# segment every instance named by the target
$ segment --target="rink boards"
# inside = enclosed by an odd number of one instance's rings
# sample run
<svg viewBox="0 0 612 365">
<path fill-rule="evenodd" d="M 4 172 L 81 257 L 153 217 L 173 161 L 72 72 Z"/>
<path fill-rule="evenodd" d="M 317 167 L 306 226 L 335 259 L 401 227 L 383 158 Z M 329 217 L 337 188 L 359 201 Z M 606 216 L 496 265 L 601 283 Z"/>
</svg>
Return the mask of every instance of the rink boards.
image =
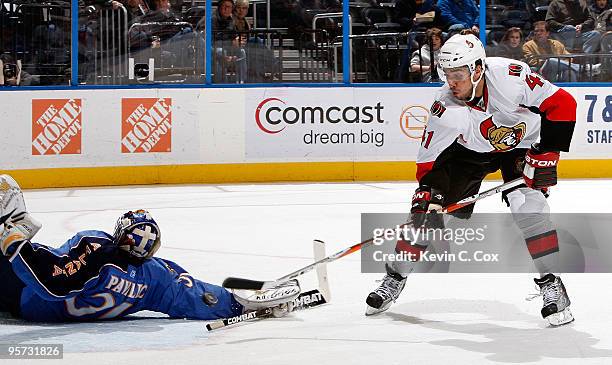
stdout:
<svg viewBox="0 0 612 365">
<path fill-rule="evenodd" d="M 437 87 L 356 88 L 337 87 L 333 88 L 226 88 L 87 90 L 53 90 L 0 92 L 3 153 L 0 157 L 0 171 L 10 171 L 26 187 L 53 187 L 169 183 L 209 183 L 234 182 L 413 180 L 415 175 L 415 157 L 422 138 L 432 101 Z M 566 178 L 612 177 L 612 96 L 608 87 L 576 87 L 568 89 L 578 102 L 577 123 L 570 153 L 563 154 L 559 176 Z"/>
</svg>

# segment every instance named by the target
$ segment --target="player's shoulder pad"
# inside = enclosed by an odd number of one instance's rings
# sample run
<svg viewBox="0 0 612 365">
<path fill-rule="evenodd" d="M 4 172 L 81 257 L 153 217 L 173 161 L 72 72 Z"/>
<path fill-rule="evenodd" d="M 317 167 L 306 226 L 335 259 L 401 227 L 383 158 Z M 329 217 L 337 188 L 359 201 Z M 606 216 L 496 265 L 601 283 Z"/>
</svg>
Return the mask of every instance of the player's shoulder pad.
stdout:
<svg viewBox="0 0 612 365">
<path fill-rule="evenodd" d="M 454 114 L 460 113 L 465 109 L 465 104 L 461 104 L 458 100 L 453 97 L 452 93 L 446 84 L 442 88 L 437 91 L 433 102 L 430 108 L 430 115 L 432 119 L 435 118 L 446 120 L 450 114 Z"/>
<path fill-rule="evenodd" d="M 95 230 L 86 230 L 77 232 L 71 239 L 73 241 L 77 240 L 94 241 L 100 244 L 109 245 L 113 243 L 113 239 L 111 235 L 103 231 Z"/>
<path fill-rule="evenodd" d="M 515 83 L 521 83 L 526 75 L 531 72 L 529 65 L 521 61 L 500 57 L 488 57 L 486 62 L 487 68 L 487 78 L 499 80 L 502 84 Z"/>
<path fill-rule="evenodd" d="M 145 261 L 146 262 L 153 262 L 162 269 L 171 273 L 174 275 L 179 275 L 184 273 L 188 273 L 187 270 L 186 270 L 176 263 L 172 261 L 162 258 L 157 257 L 153 257 Z"/>
</svg>

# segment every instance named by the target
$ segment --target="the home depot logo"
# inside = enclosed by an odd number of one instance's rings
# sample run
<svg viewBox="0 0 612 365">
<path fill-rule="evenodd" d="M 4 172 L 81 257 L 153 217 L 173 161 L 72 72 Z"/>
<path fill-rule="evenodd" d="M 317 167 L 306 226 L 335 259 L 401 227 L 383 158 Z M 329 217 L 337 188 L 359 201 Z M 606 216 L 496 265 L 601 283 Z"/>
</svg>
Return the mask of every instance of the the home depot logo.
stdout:
<svg viewBox="0 0 612 365">
<path fill-rule="evenodd" d="M 32 99 L 32 155 L 70 154 L 81 154 L 81 134 L 82 126 L 81 99 Z"/>
<path fill-rule="evenodd" d="M 156 152 L 171 152 L 171 110 L 172 98 L 122 98 L 122 153 L 129 153 Z"/>
</svg>

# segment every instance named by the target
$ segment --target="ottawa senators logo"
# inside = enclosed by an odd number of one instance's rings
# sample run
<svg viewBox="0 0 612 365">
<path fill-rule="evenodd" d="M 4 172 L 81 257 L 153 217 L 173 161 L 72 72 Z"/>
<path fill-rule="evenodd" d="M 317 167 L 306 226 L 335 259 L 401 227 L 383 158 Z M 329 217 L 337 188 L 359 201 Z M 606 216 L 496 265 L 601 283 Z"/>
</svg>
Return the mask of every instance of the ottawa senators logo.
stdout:
<svg viewBox="0 0 612 365">
<path fill-rule="evenodd" d="M 523 68 L 521 65 L 511 63 L 508 67 L 508 71 L 510 76 L 520 76 L 520 74 Z"/>
<path fill-rule="evenodd" d="M 446 109 L 442 104 L 441 102 L 436 100 L 432 105 L 430 109 L 430 111 L 432 115 L 437 117 L 440 118 L 445 111 Z"/>
<path fill-rule="evenodd" d="M 480 124 L 480 131 L 482 136 L 489 141 L 490 144 L 495 148 L 495 152 L 501 152 L 509 150 L 517 146 L 525 136 L 526 132 L 526 125 L 523 121 L 512 127 L 501 126 L 499 127 L 494 124 L 491 117 L 488 118 Z"/>
</svg>

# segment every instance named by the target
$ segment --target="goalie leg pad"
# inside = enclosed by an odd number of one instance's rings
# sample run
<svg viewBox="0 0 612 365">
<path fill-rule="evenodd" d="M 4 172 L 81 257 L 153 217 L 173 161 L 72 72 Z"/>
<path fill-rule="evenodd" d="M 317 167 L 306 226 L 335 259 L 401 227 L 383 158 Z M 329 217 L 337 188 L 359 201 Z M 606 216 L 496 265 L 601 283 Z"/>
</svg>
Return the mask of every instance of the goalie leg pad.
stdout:
<svg viewBox="0 0 612 365">
<path fill-rule="evenodd" d="M 26 235 L 27 239 L 31 240 L 42 227 L 42 223 L 41 223 L 30 215 L 29 213 L 25 213 L 17 220 L 13 218 L 12 223 L 16 226 Z"/>
<path fill-rule="evenodd" d="M 20 228 L 22 227 L 16 226 L 9 222 L 8 222 L 3 225 L 3 230 L 0 234 L 0 249 L 3 255 L 8 256 L 12 256 L 18 249 L 21 245 L 25 243 L 28 239 L 26 235 Z"/>
<path fill-rule="evenodd" d="M 27 212 L 22 192 L 16 181 L 10 175 L 0 175 L 0 230 L 3 230 L 5 225 L 10 223 L 20 230 L 25 235 L 26 239 L 32 239 L 42 226 L 40 222 L 35 219 Z"/>
<path fill-rule="evenodd" d="M 4 223 L 11 218 L 21 219 L 21 216 L 26 213 L 25 202 L 20 188 L 16 181 L 10 175 L 0 175 L 0 224 Z"/>
</svg>

